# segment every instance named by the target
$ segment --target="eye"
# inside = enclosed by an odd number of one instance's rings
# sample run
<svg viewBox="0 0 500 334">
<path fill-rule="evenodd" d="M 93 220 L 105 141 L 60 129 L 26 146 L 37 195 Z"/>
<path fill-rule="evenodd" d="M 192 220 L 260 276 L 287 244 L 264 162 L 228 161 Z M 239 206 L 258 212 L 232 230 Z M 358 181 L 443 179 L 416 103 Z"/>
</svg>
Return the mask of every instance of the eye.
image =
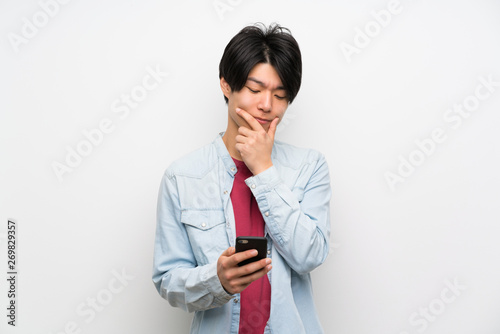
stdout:
<svg viewBox="0 0 500 334">
<path fill-rule="evenodd" d="M 251 89 L 250 87 L 246 86 L 249 90 L 250 92 L 254 93 L 258 93 L 261 91 Z"/>
<path fill-rule="evenodd" d="M 276 95 L 275 96 L 278 100 L 282 100 L 286 99 L 286 96 L 282 96 Z"/>
</svg>

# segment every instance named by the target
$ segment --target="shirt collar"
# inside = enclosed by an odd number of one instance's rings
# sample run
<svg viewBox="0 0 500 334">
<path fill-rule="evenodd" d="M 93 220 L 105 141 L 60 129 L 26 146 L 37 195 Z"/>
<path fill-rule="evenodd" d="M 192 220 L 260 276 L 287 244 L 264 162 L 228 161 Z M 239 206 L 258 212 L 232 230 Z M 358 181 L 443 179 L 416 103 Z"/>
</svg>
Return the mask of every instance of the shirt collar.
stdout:
<svg viewBox="0 0 500 334">
<path fill-rule="evenodd" d="M 215 139 L 213 143 L 216 149 L 217 153 L 219 157 L 222 161 L 224 165 L 227 172 L 234 177 L 237 171 L 237 168 L 224 143 L 222 139 L 222 135 L 223 136 L 225 132 L 220 132 Z"/>
</svg>

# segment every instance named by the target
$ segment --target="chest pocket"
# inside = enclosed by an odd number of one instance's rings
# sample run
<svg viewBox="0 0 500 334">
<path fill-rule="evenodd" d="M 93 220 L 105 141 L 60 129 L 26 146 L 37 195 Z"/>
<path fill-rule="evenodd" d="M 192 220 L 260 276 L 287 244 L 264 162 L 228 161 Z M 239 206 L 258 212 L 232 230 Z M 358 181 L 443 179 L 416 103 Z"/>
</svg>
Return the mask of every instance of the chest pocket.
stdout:
<svg viewBox="0 0 500 334">
<path fill-rule="evenodd" d="M 222 210 L 186 210 L 181 212 L 181 221 L 184 225 L 190 240 L 191 246 L 198 264 L 199 265 L 204 265 L 212 262 L 216 262 L 223 251 L 229 247 L 229 243 L 227 235 L 224 213 Z"/>
</svg>

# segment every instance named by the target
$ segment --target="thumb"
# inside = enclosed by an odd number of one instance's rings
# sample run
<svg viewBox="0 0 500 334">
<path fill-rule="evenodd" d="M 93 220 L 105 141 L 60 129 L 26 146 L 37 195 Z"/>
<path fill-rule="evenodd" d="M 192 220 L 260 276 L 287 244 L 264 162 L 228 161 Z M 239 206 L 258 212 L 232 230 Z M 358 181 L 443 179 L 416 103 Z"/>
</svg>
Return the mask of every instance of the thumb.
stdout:
<svg viewBox="0 0 500 334">
<path fill-rule="evenodd" d="M 228 257 L 234 254 L 235 252 L 235 248 L 233 247 L 229 247 L 228 249 L 224 250 L 224 251 L 221 255 L 221 256 L 225 256 Z"/>
<path fill-rule="evenodd" d="M 268 130 L 268 134 L 274 141 L 275 134 L 277 127 L 278 121 L 279 123 L 279 119 L 277 116 L 271 123 Z"/>
</svg>

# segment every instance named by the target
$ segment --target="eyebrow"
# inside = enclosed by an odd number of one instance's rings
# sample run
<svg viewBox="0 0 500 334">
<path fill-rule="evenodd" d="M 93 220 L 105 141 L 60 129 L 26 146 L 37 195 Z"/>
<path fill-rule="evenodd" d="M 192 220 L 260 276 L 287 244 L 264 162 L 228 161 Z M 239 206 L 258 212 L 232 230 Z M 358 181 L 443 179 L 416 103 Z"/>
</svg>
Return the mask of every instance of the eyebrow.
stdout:
<svg viewBox="0 0 500 334">
<path fill-rule="evenodd" d="M 253 77 L 248 77 L 247 81 L 252 81 L 263 87 L 267 87 L 263 82 Z M 284 86 L 280 85 L 280 86 L 277 87 L 273 90 L 285 90 Z"/>
</svg>

